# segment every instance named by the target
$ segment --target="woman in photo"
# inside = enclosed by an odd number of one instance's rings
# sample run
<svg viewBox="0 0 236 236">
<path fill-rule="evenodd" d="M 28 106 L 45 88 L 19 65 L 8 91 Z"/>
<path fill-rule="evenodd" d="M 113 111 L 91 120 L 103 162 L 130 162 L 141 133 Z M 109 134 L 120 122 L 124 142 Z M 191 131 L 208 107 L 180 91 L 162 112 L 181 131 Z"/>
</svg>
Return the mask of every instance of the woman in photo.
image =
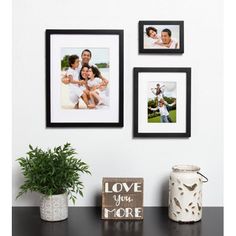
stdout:
<svg viewBox="0 0 236 236">
<path fill-rule="evenodd" d="M 82 85 L 83 90 L 86 95 L 85 99 L 83 99 L 87 107 L 89 106 L 90 94 L 89 88 L 87 84 L 88 78 L 88 74 L 89 66 L 88 64 L 84 64 L 81 68 L 80 70 L 79 77 L 79 81 L 84 81 L 83 86 Z"/>
<path fill-rule="evenodd" d="M 151 27 L 147 27 L 146 30 L 146 34 L 149 39 L 150 39 L 150 43 L 154 46 L 161 45 L 162 43 L 161 38 L 158 34 L 158 32 L 157 28 L 150 26 Z"/>
<path fill-rule="evenodd" d="M 88 90 L 86 92 L 89 96 L 88 85 L 87 87 L 88 75 L 88 71 L 90 67 L 89 66 L 85 64 L 86 65 L 83 65 L 80 71 L 79 75 L 79 79 L 80 81 L 84 81 L 84 83 L 83 88 Z"/>
</svg>

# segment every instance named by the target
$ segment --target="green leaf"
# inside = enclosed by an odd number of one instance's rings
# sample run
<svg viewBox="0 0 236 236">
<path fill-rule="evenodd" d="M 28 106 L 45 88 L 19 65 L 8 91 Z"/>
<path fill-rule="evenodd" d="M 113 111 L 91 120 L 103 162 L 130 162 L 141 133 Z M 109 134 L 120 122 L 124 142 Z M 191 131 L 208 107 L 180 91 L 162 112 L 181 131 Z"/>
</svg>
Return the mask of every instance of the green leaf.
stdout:
<svg viewBox="0 0 236 236">
<path fill-rule="evenodd" d="M 28 191 L 34 191 L 42 193 L 48 195 L 59 194 L 67 192 L 74 204 L 78 193 L 83 196 L 82 190 L 84 186 L 80 179 L 81 173 L 91 174 L 89 170 L 89 166 L 84 162 L 76 157 L 76 151 L 72 148 L 70 143 L 66 143 L 65 145 L 52 148 L 45 151 L 37 147 L 35 149 L 29 144 L 29 150 L 24 157 L 21 157 L 15 160 L 19 163 L 22 173 L 24 177 L 24 183 L 20 186 L 20 190 L 16 198 L 18 198 Z"/>
</svg>

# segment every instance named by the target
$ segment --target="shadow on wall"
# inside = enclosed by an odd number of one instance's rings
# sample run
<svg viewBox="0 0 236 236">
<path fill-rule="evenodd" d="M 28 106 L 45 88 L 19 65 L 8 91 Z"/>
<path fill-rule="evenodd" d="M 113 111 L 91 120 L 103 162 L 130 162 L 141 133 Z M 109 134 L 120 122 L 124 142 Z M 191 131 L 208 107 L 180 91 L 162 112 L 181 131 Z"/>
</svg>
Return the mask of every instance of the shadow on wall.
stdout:
<svg viewBox="0 0 236 236">
<path fill-rule="evenodd" d="M 160 206 L 167 207 L 168 205 L 169 189 L 169 179 L 167 175 L 163 180 L 163 182 L 161 184 L 160 189 L 158 189 L 158 194 L 160 194 Z"/>
<path fill-rule="evenodd" d="M 22 206 L 39 206 L 40 204 L 41 198 L 41 194 L 40 194 L 37 192 L 32 192 L 28 191 L 28 192 L 22 195 L 17 199 L 16 198 L 18 194 L 21 190 L 20 191 L 20 186 L 24 183 L 25 179 L 22 173 L 21 172 L 19 165 L 18 165 L 14 167 L 12 173 L 16 173 L 16 175 L 14 179 L 13 177 L 12 187 L 12 199 L 14 203 L 14 200 L 17 207 L 17 205 Z M 15 189 L 13 187 L 16 186 Z"/>
<path fill-rule="evenodd" d="M 96 219 L 101 219 L 101 216 L 102 212 L 101 214 L 102 200 L 102 195 L 100 191 L 96 191 L 96 193 L 94 195 L 94 204 L 92 205 L 96 206 L 96 207 L 92 209 L 93 213 L 92 217 L 93 217 L 96 222 Z"/>
<path fill-rule="evenodd" d="M 20 205 L 27 206 L 40 206 L 41 198 L 42 195 L 40 193 L 36 192 L 28 192 L 26 193 L 16 200 L 20 202 L 21 200 L 22 204 Z"/>
<path fill-rule="evenodd" d="M 102 207 L 102 196 L 101 192 L 97 191 L 94 196 L 94 205 L 98 207 Z"/>
</svg>

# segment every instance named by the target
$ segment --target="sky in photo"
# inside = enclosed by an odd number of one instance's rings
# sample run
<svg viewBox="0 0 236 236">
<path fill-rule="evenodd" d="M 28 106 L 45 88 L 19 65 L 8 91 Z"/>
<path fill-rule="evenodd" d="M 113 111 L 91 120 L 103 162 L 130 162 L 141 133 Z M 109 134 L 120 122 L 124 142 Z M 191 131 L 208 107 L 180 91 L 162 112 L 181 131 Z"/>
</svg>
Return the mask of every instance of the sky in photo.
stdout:
<svg viewBox="0 0 236 236">
<path fill-rule="evenodd" d="M 156 85 L 159 84 L 161 85 L 159 86 L 163 86 L 164 84 L 164 96 L 169 97 L 171 97 L 176 98 L 177 94 L 176 89 L 176 82 L 167 82 L 155 81 L 151 81 L 153 82 L 148 82 L 148 99 L 154 99 L 156 96 L 152 93 L 151 88 L 156 88 Z"/>
<path fill-rule="evenodd" d="M 81 54 L 84 49 L 89 49 L 92 53 L 91 64 L 104 63 L 109 63 L 109 49 L 107 48 L 62 48 L 61 51 L 61 58 L 62 60 L 65 55 L 71 55 L 75 54 L 79 56 L 80 60 L 81 58 Z"/>
</svg>

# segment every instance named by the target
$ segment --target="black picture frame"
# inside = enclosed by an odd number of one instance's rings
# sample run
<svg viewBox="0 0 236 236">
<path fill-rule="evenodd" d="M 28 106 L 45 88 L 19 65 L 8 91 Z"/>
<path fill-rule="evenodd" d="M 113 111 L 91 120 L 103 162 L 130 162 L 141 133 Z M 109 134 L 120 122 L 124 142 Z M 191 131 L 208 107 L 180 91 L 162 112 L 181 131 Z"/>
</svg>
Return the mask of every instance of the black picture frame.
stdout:
<svg viewBox="0 0 236 236">
<path fill-rule="evenodd" d="M 46 29 L 45 34 L 46 48 L 46 127 L 106 127 L 123 127 L 123 107 L 124 99 L 123 88 L 124 84 L 123 80 L 124 66 L 124 31 L 120 29 Z M 118 62 L 119 66 L 118 71 L 119 75 L 118 76 L 119 79 L 118 84 L 118 91 L 117 93 L 119 97 L 118 100 L 118 121 L 112 122 L 53 122 L 51 119 L 51 107 L 52 103 L 51 98 L 51 88 L 52 90 L 51 81 L 51 50 L 52 46 L 51 37 L 56 35 L 91 35 L 95 37 L 97 35 L 109 35 L 114 36 L 114 35 L 118 36 Z"/>
<path fill-rule="evenodd" d="M 140 137 L 144 138 L 148 137 L 153 138 L 187 138 L 191 137 L 191 68 L 189 67 L 176 67 L 169 67 L 151 68 L 143 67 L 133 68 L 133 136 L 136 137 Z M 139 110 L 138 106 L 140 101 L 139 100 L 139 73 L 185 73 L 186 75 L 186 100 L 185 104 L 186 104 L 185 110 L 186 110 L 185 122 L 186 126 L 185 127 L 185 131 L 181 132 L 166 132 L 168 133 L 162 132 L 153 133 L 145 132 L 139 132 L 139 126 L 138 122 L 139 116 Z"/>
<path fill-rule="evenodd" d="M 139 21 L 139 53 L 142 54 L 149 54 L 147 53 L 156 54 L 183 54 L 184 52 L 184 21 Z M 144 48 L 144 26 L 146 25 L 175 25 L 179 26 L 179 41 L 180 47 L 177 49 L 171 49 L 148 48 Z"/>
</svg>

